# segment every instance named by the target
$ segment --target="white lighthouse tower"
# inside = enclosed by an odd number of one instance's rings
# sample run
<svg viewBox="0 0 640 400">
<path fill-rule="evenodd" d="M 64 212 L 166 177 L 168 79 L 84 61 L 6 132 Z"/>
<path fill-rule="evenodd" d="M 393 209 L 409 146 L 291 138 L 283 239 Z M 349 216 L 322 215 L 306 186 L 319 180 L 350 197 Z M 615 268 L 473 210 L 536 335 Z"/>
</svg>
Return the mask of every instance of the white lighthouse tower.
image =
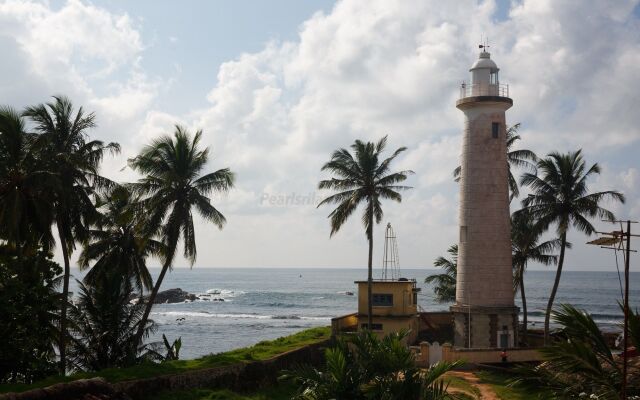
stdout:
<svg viewBox="0 0 640 400">
<path fill-rule="evenodd" d="M 517 343 L 518 309 L 514 304 L 514 296 L 512 274 L 511 246 L 505 113 L 513 104 L 508 91 L 508 86 L 499 82 L 499 69 L 484 46 L 480 46 L 482 51 L 471 68 L 471 84 L 462 84 L 460 98 L 455 104 L 465 115 L 463 138 L 460 187 L 459 232 L 459 249 L 457 279 L 456 302 L 451 308 L 454 316 L 454 346 L 459 347 L 482 348 L 501 348 L 514 347 Z"/>
</svg>

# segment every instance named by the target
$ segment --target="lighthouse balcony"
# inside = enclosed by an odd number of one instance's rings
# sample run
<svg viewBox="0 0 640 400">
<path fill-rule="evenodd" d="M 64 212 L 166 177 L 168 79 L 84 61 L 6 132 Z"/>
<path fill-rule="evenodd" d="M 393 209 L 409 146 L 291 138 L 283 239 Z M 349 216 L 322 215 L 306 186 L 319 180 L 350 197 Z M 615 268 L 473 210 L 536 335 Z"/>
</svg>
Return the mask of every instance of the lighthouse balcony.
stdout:
<svg viewBox="0 0 640 400">
<path fill-rule="evenodd" d="M 491 96 L 504 97 L 509 98 L 509 84 L 489 83 L 478 83 L 474 84 L 462 83 L 460 90 L 460 100 L 468 97 L 485 96 Z"/>
<path fill-rule="evenodd" d="M 513 101 L 509 96 L 509 88 L 508 84 L 490 83 L 481 83 L 471 84 L 463 83 L 460 88 L 460 96 L 455 105 L 460 109 L 464 109 L 475 106 L 474 105 L 490 103 L 495 104 L 501 104 L 507 108 L 511 107 L 513 105 Z"/>
</svg>

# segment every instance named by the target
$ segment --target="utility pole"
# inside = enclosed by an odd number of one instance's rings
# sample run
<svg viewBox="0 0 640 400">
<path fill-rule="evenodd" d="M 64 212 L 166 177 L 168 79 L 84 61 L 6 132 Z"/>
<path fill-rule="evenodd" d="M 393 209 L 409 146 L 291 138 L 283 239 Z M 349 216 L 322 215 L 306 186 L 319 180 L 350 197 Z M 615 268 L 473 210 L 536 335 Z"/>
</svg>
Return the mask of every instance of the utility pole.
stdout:
<svg viewBox="0 0 640 400">
<path fill-rule="evenodd" d="M 622 394 L 622 400 L 628 399 L 626 394 L 627 382 L 628 350 L 628 329 L 629 307 L 629 279 L 630 255 L 631 221 L 627 219 L 626 246 L 625 269 L 625 280 L 624 303 L 624 321 L 623 344 L 624 349 L 623 358 L 623 371 Z"/>
<path fill-rule="evenodd" d="M 620 231 L 606 232 L 595 232 L 605 236 L 587 243 L 590 244 L 599 245 L 603 248 L 612 249 L 616 251 L 620 250 L 624 250 L 624 269 L 625 283 L 623 305 L 624 310 L 623 351 L 623 369 L 621 391 L 621 400 L 627 400 L 627 381 L 628 359 L 628 330 L 629 308 L 629 281 L 630 259 L 630 253 L 637 251 L 631 249 L 630 237 L 640 237 L 640 235 L 635 235 L 631 234 L 631 224 L 638 222 L 629 220 L 624 221 L 620 220 L 616 221 L 606 221 L 604 222 L 620 223 Z M 622 225 L 626 222 L 626 233 Z"/>
</svg>

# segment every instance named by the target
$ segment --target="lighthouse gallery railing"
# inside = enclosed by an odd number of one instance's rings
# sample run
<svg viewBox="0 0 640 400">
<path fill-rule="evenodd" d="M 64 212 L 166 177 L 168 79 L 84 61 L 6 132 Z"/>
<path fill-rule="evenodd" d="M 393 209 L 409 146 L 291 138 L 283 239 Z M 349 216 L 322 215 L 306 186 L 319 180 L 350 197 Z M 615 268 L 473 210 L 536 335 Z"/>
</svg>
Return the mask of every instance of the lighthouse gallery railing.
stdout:
<svg viewBox="0 0 640 400">
<path fill-rule="evenodd" d="M 485 83 L 473 84 L 462 83 L 460 90 L 460 98 L 472 97 L 473 96 L 490 96 L 509 97 L 509 88 L 508 84 L 489 84 Z"/>
</svg>

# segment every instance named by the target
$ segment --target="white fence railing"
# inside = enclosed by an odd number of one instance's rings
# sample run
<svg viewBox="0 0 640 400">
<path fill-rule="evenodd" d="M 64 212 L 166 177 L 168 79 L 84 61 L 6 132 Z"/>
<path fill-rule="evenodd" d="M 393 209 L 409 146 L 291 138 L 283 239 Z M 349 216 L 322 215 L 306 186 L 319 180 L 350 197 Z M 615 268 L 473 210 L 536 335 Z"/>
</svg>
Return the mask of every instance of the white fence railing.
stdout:
<svg viewBox="0 0 640 400">
<path fill-rule="evenodd" d="M 462 83 L 460 90 L 460 98 L 463 98 L 475 96 L 490 96 L 509 97 L 509 88 L 508 84 L 486 84 L 488 83 L 472 84 Z"/>
</svg>

